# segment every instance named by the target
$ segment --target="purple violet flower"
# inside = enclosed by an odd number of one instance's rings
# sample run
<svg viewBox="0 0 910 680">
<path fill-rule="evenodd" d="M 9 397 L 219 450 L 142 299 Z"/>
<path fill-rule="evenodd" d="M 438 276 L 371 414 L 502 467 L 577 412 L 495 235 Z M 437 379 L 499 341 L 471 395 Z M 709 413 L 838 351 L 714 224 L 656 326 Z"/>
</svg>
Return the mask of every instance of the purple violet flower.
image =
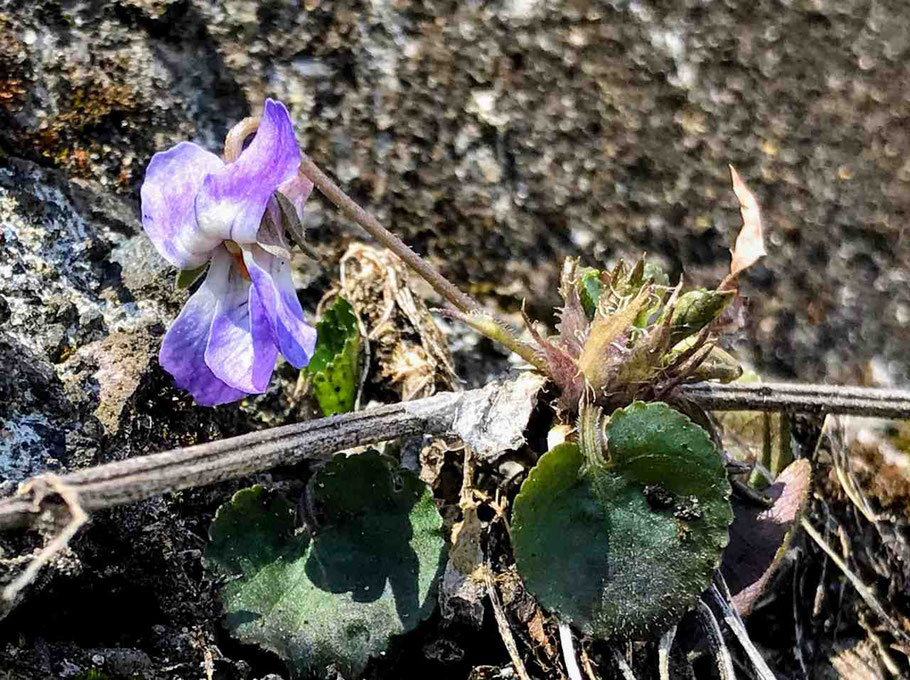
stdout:
<svg viewBox="0 0 910 680">
<path fill-rule="evenodd" d="M 234 401 L 267 388 L 279 352 L 298 369 L 308 364 L 314 350 L 317 331 L 306 323 L 291 277 L 289 246 L 285 240 L 275 191 L 283 193 L 301 213 L 313 183 L 298 174 L 300 155 L 289 114 L 280 102 L 268 99 L 255 137 L 233 162 L 228 162 L 190 142 L 181 142 L 169 150 L 155 154 L 149 163 L 141 190 L 142 219 L 144 229 L 160 254 L 179 269 L 194 269 L 211 262 L 203 285 L 192 295 L 164 338 L 159 355 L 160 365 L 174 377 L 176 385 L 190 392 L 198 404 L 210 406 Z"/>
</svg>

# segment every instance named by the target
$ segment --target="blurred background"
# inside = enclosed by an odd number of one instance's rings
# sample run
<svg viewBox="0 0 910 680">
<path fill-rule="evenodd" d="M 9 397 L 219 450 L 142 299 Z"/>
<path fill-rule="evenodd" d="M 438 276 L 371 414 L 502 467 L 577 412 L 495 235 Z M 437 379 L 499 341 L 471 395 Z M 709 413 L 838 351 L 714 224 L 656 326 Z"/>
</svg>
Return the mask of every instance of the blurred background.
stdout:
<svg viewBox="0 0 910 680">
<path fill-rule="evenodd" d="M 138 190 L 149 155 L 187 137 L 216 150 L 230 124 L 256 111 L 268 95 L 288 104 L 304 148 L 357 199 L 460 283 L 507 309 L 524 296 L 539 319 L 549 319 L 560 260 L 570 253 L 595 266 L 646 253 L 692 283 L 712 284 L 722 277 L 740 220 L 726 164 L 734 164 L 762 202 L 770 255 L 746 277 L 744 289 L 754 305 L 747 339 L 739 349 L 766 375 L 808 380 L 910 382 L 910 252 L 906 224 L 910 185 L 909 72 L 910 16 L 903 1 L 832 0 L 547 2 L 543 0 L 505 0 L 501 2 L 119 0 L 115 2 L 6 1 L 0 20 L 0 143 L 7 156 L 32 161 L 50 182 L 89 179 L 136 211 Z M 314 200 L 308 225 L 319 242 L 337 240 L 343 217 Z M 11 179 L 11 196 L 34 191 Z"/>
</svg>

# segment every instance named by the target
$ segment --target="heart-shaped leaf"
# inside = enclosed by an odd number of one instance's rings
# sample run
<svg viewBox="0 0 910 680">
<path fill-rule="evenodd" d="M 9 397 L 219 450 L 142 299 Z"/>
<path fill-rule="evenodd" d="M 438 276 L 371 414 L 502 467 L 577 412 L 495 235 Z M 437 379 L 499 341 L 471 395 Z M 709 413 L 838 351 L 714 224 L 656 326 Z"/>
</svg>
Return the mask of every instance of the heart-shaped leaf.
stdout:
<svg viewBox="0 0 910 680">
<path fill-rule="evenodd" d="M 297 676 L 323 676 L 329 664 L 347 677 L 359 675 L 370 658 L 384 651 L 391 637 L 411 630 L 435 609 L 437 584 L 447 559 L 441 520 L 429 489 L 411 472 L 395 470 L 387 458 L 373 451 L 349 457 L 340 454 L 318 472 L 313 481 L 311 499 L 317 528 L 313 536 L 295 532 L 295 509 L 287 500 L 258 486 L 238 492 L 231 501 L 220 508 L 210 529 L 211 542 L 206 552 L 206 566 L 229 577 L 220 594 L 227 613 L 227 626 L 235 637 L 246 643 L 255 643 L 280 655 Z"/>
<path fill-rule="evenodd" d="M 722 460 L 706 432 L 666 404 L 637 402 L 614 413 L 606 429 L 607 443 L 604 466 L 587 462 L 576 444 L 561 444 L 545 454 L 531 472 L 515 501 L 512 530 L 515 559 L 527 586 L 543 605 L 589 634 L 617 639 L 629 639 L 657 633 L 674 624 L 708 585 L 728 539 L 727 528 L 732 518 L 729 500 L 730 490 Z"/>
<path fill-rule="evenodd" d="M 326 310 L 317 325 L 317 341 L 315 351 L 305 371 L 310 378 L 313 393 L 325 417 L 350 411 L 354 408 L 359 378 L 359 358 L 361 342 L 357 318 L 350 303 L 339 296 L 332 306 Z"/>
</svg>

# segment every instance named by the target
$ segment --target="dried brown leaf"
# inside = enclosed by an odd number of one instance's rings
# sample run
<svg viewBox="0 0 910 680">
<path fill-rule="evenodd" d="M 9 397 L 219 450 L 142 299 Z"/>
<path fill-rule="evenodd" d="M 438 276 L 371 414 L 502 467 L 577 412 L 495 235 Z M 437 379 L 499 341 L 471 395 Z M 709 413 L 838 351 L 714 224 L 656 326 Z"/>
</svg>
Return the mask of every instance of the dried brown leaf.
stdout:
<svg viewBox="0 0 910 680">
<path fill-rule="evenodd" d="M 748 615 L 757 598 L 761 595 L 788 548 L 803 508 L 807 500 L 811 478 L 811 467 L 808 461 L 803 459 L 794 462 L 781 473 L 773 485 L 763 490 L 764 494 L 772 498 L 774 502 L 772 507 L 763 509 L 733 498 L 734 520 L 730 527 L 730 542 L 724 552 L 721 571 L 731 590 L 734 604 L 741 615 Z"/>
<path fill-rule="evenodd" d="M 516 450 L 526 443 L 524 434 L 537 403 L 539 393 L 545 383 L 545 377 L 535 372 L 524 372 L 515 380 L 489 383 L 484 389 L 487 398 L 460 409 L 451 428 L 476 454 L 478 459 L 486 463 L 494 463 L 506 452 Z"/>
<path fill-rule="evenodd" d="M 735 242 L 732 253 L 730 280 L 749 267 L 766 254 L 762 233 L 762 225 L 759 206 L 754 194 L 749 190 L 734 167 L 730 165 L 731 174 L 734 192 L 739 201 L 743 220 L 743 226 Z"/>
</svg>

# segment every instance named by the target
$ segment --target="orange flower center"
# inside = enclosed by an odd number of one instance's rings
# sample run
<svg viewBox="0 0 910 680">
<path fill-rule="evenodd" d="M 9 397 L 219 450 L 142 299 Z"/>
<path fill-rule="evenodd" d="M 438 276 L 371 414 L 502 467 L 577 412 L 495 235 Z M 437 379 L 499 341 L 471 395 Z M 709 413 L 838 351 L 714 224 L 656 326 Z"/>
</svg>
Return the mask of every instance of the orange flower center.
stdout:
<svg viewBox="0 0 910 680">
<path fill-rule="evenodd" d="M 236 242 L 228 240 L 229 241 L 224 241 L 224 245 L 228 251 L 233 257 L 243 278 L 249 281 L 251 278 L 247 267 L 243 259 L 242 250 Z"/>
</svg>

